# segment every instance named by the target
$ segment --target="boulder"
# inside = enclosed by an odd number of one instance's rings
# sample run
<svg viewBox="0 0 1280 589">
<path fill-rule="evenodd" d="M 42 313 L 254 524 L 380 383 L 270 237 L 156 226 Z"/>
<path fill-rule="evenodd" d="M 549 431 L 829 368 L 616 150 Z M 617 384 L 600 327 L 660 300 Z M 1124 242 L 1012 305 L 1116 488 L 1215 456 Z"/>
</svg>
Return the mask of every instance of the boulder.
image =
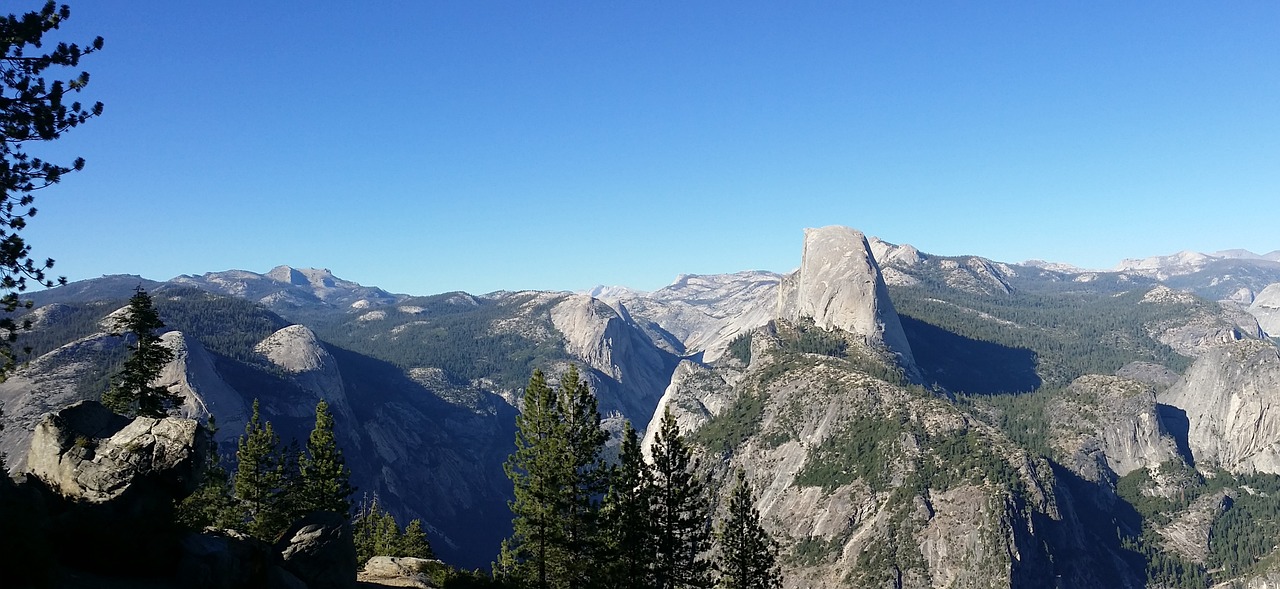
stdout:
<svg viewBox="0 0 1280 589">
<path fill-rule="evenodd" d="M 201 533 L 191 533 L 181 539 L 182 553 L 176 576 L 187 587 L 194 589 L 230 589 L 265 585 L 276 558 L 271 545 L 231 530 L 208 529 Z"/>
<path fill-rule="evenodd" d="M 172 573 L 181 556 L 180 532 L 173 523 L 173 505 L 194 491 L 208 450 L 207 432 L 192 419 L 139 417 L 131 421 L 116 415 L 95 401 L 84 401 L 44 416 L 35 429 L 27 461 L 30 478 L 48 506 L 50 537 L 54 546 L 81 546 L 93 549 L 58 551 L 65 563 L 81 569 L 117 575 L 165 576 Z"/>
<path fill-rule="evenodd" d="M 206 432 L 195 420 L 179 418 L 156 418 L 139 417 L 131 421 L 114 413 L 96 401 L 82 401 L 57 412 L 48 414 L 36 425 L 27 459 L 28 471 L 52 490 L 71 500 L 99 504 L 118 500 L 129 495 L 152 495 L 156 491 L 178 500 L 189 495 L 198 483 L 199 469 L 203 466 L 208 445 Z"/>
<path fill-rule="evenodd" d="M 349 523 L 338 513 L 322 512 L 309 515 L 297 521 L 287 529 L 276 546 L 282 560 L 283 569 L 299 579 L 310 589 L 348 589 L 356 586 L 357 564 L 353 535 Z"/>
<path fill-rule="evenodd" d="M 428 589 L 434 587 L 427 576 L 427 571 L 433 568 L 444 566 L 441 561 L 409 557 L 399 557 L 375 556 L 367 562 L 358 577 L 361 583 L 383 586 L 400 587 L 411 587 L 423 589 Z"/>
</svg>

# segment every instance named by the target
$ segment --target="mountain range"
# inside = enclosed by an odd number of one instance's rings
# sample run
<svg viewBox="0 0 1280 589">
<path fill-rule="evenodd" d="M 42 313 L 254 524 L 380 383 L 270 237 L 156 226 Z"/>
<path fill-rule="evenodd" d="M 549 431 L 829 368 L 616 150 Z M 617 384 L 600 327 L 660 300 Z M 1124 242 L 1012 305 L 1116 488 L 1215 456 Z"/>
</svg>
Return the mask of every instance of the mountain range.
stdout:
<svg viewBox="0 0 1280 589">
<path fill-rule="evenodd" d="M 510 529 L 510 485 L 501 466 L 512 448 L 523 385 L 535 367 L 555 377 L 576 364 L 597 396 L 607 429 L 617 433 L 626 419 L 643 431 L 668 408 L 696 443 L 709 476 L 719 480 L 741 467 L 759 492 L 758 507 L 781 546 L 787 587 L 882 586 L 1206 586 L 1211 582 L 1271 583 L 1280 577 L 1280 523 L 1242 532 L 1238 518 L 1280 507 L 1280 358 L 1273 337 L 1280 333 L 1280 251 L 1262 256 L 1236 251 L 1127 260 L 1113 271 L 1085 271 L 1047 262 L 1004 263 L 975 256 L 936 256 L 837 226 L 805 230 L 797 271 L 683 276 L 653 292 L 602 286 L 583 293 L 534 291 L 403 295 L 341 279 L 326 270 L 281 266 L 262 274 L 234 269 L 155 282 L 134 276 L 109 276 L 33 293 L 32 328 L 17 344 L 33 348 L 29 362 L 0 385 L 0 400 L 9 423 L 0 436 L 11 470 L 21 471 L 32 427 L 42 414 L 76 400 L 99 397 L 125 352 L 109 321 L 137 286 L 149 289 L 169 330 L 162 338 L 176 353 L 161 383 L 182 395 L 184 415 L 217 419 L 220 450 L 231 456 L 255 398 L 284 437 L 305 437 L 314 403 L 324 398 L 333 409 L 355 484 L 403 517 L 426 521 L 438 554 L 461 566 L 486 566 Z"/>
</svg>

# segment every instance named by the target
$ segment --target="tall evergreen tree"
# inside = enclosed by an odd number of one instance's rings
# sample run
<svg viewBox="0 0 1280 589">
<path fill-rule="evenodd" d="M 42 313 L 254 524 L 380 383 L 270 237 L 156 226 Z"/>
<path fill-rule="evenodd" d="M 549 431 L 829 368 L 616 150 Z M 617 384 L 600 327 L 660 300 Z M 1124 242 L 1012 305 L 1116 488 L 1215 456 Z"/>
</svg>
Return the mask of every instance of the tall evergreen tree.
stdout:
<svg viewBox="0 0 1280 589">
<path fill-rule="evenodd" d="M 415 518 L 408 523 L 401 534 L 398 549 L 399 555 L 403 556 L 427 559 L 435 558 L 421 521 Z"/>
<path fill-rule="evenodd" d="M 57 71 L 78 66 L 81 58 L 102 48 L 103 38 L 98 36 L 86 45 L 55 41 L 47 36 L 70 17 L 70 8 L 50 0 L 39 10 L 16 14 L 0 15 L 0 293 L 0 380 L 15 364 L 16 358 L 11 348 L 19 329 L 31 326 L 29 321 L 17 322 L 10 315 L 19 308 L 30 308 L 31 301 L 19 298 L 31 281 L 43 288 L 65 283 L 66 279 L 48 280 L 45 273 L 53 267 L 53 259 L 39 261 L 31 256 L 31 247 L 20 233 L 38 210 L 33 206 L 35 192 L 58 183 L 64 174 L 84 168 L 84 159 L 78 158 L 68 167 L 30 156 L 27 150 L 31 145 L 58 139 L 65 132 L 102 113 L 102 102 L 84 105 L 74 98 L 89 84 L 89 74 L 82 71 L 66 80 L 58 79 Z"/>
<path fill-rule="evenodd" d="M 570 482 L 566 489 L 566 563 L 569 586 L 583 588 L 600 586 L 603 582 L 603 570 L 599 563 L 603 561 L 605 541 L 600 524 L 600 501 L 608 488 L 608 467 L 601 456 L 609 435 L 602 429 L 597 401 L 587 384 L 580 379 L 576 366 L 571 365 L 558 384 L 558 401 L 571 462 Z"/>
<path fill-rule="evenodd" d="M 542 372 L 535 370 L 525 391 L 522 412 L 516 418 L 516 450 L 508 459 L 505 469 L 514 486 L 514 500 L 509 504 L 513 515 L 513 535 L 505 541 L 496 568 L 499 576 L 516 584 L 541 589 L 552 587 L 567 587 L 566 548 L 568 544 L 564 517 L 568 510 L 566 489 L 573 484 L 573 458 L 570 449 L 556 394 L 548 385 Z"/>
<path fill-rule="evenodd" d="M 608 540 L 606 557 L 603 561 L 609 581 L 607 585 L 611 589 L 648 589 L 655 586 L 651 569 L 656 553 L 656 540 L 650 516 L 653 505 L 653 484 L 649 466 L 644 460 L 638 434 L 628 421 L 624 430 L 618 464 L 612 474 L 609 491 L 602 508 L 603 527 Z"/>
<path fill-rule="evenodd" d="M 233 482 L 234 496 L 241 507 L 245 529 L 251 536 L 270 541 L 288 525 L 291 515 L 288 503 L 287 489 L 288 485 L 287 462 L 280 448 L 280 441 L 270 422 L 260 421 L 259 402 L 255 399 L 251 418 L 238 442 L 237 467 Z"/>
<path fill-rule="evenodd" d="M 200 483 L 196 490 L 179 504 L 177 511 L 177 520 L 187 527 L 198 530 L 209 526 L 234 529 L 240 525 L 240 513 L 233 496 L 232 484 L 214 439 L 217 429 L 215 418 L 211 415 L 206 427 L 208 443 L 206 462 Z"/>
<path fill-rule="evenodd" d="M 719 527 L 716 534 L 719 545 L 718 569 L 720 573 L 719 586 L 723 589 L 776 589 L 781 587 L 781 575 L 777 560 L 778 549 L 776 543 L 763 528 L 760 521 L 760 515 L 754 504 L 753 493 L 743 471 L 739 470 L 735 486 L 730 497 L 726 518 Z"/>
<path fill-rule="evenodd" d="M 371 498 L 367 495 L 354 516 L 353 529 L 358 563 L 362 565 L 374 556 L 410 557 L 431 559 L 435 558 L 420 520 L 414 519 L 402 530 L 392 515 L 381 507 L 376 496 Z"/>
<path fill-rule="evenodd" d="M 300 511 L 330 511 L 339 513 L 349 518 L 351 509 L 351 495 L 355 492 L 350 483 L 350 470 L 345 464 L 344 457 L 337 443 L 334 431 L 335 422 L 326 402 L 322 399 L 315 408 L 315 425 L 308 439 L 306 453 L 298 459 L 301 483 Z"/>
<path fill-rule="evenodd" d="M 710 505 L 706 483 L 698 471 L 699 467 L 671 412 L 668 408 L 664 413 L 652 448 L 653 500 L 652 522 L 656 535 L 656 557 L 654 563 L 654 587 L 661 589 L 707 588 L 711 586 L 710 563 L 704 556 L 711 546 Z"/>
<path fill-rule="evenodd" d="M 130 300 L 125 314 L 117 322 L 117 326 L 132 342 L 130 346 L 131 353 L 120 371 L 112 380 L 111 387 L 103 396 L 103 403 L 117 413 L 130 416 L 164 417 L 167 408 L 177 403 L 180 398 L 166 389 L 152 384 L 166 365 L 173 359 L 173 352 L 162 344 L 156 332 L 165 326 L 154 307 L 151 296 L 139 285 Z"/>
</svg>

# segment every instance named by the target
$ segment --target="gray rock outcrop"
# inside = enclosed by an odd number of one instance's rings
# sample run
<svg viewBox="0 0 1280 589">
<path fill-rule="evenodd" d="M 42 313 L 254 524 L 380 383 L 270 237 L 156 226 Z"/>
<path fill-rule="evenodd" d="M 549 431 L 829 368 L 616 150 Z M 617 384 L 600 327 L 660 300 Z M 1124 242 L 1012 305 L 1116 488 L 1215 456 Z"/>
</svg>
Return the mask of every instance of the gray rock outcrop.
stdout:
<svg viewBox="0 0 1280 589">
<path fill-rule="evenodd" d="M 690 356 L 701 352 L 703 362 L 712 362 L 721 357 L 732 339 L 742 333 L 765 324 L 776 316 L 777 289 L 781 276 L 772 272 L 746 271 L 731 274 L 713 275 L 681 275 L 671 284 L 650 294 L 618 289 L 593 289 L 592 293 L 612 306 L 622 315 L 629 314 L 655 345 L 677 355 Z"/>
<path fill-rule="evenodd" d="M 675 418 L 682 432 L 693 432 L 726 409 L 734 399 L 731 388 L 717 373 L 703 365 L 685 360 L 678 365 L 644 432 L 641 448 L 648 457 L 665 411 L 670 410 Z"/>
<path fill-rule="evenodd" d="M 313 414 L 314 402 L 321 400 L 327 401 L 331 409 L 341 420 L 354 420 L 347 397 L 338 363 L 311 329 L 302 325 L 290 325 L 277 331 L 256 345 L 254 350 L 283 371 L 303 390 L 314 396 L 305 403 L 298 403 L 280 407 L 281 411 L 295 417 L 305 418 Z"/>
<path fill-rule="evenodd" d="M 95 361 L 98 356 L 112 352 L 123 345 L 121 339 L 102 333 L 97 333 L 66 344 L 37 358 L 9 374 L 0 385 L 0 403 L 3 407 L 5 426 L 0 432 L 0 452 L 6 455 L 6 464 L 12 472 L 25 472 L 26 460 L 33 430 L 46 414 L 83 400 L 88 400 L 92 395 L 78 386 L 79 382 L 95 378 Z"/>
<path fill-rule="evenodd" d="M 178 395 L 183 400 L 179 410 L 183 417 L 204 421 L 215 415 L 220 426 L 215 436 L 218 442 L 231 442 L 239 436 L 249 418 L 249 408 L 240 394 L 224 380 L 217 370 L 213 358 L 200 342 L 177 331 L 171 331 L 161 335 L 161 343 L 174 352 L 172 361 L 164 367 L 155 383 Z"/>
<path fill-rule="evenodd" d="M 184 497 L 194 489 L 208 447 L 204 429 L 192 419 L 139 417 L 131 421 L 114 414 L 96 401 L 84 401 L 46 416 L 36 427 L 27 459 L 28 471 L 64 497 L 90 503 L 103 503 L 115 500 L 128 493 L 142 492 L 149 496 L 151 487 L 159 487 L 174 497 Z"/>
<path fill-rule="evenodd" d="M 1062 395 L 1052 401 L 1045 411 L 1050 420 L 1051 442 L 1063 455 L 1065 465 L 1087 480 L 1097 481 L 1104 479 L 1100 470 L 1104 465 L 1117 475 L 1123 476 L 1139 468 L 1150 468 L 1178 458 L 1176 441 L 1164 428 L 1157 409 L 1155 389 L 1151 385 L 1115 376 L 1087 375 L 1075 380 Z"/>
<path fill-rule="evenodd" d="M 1280 337 L 1280 282 L 1268 286 L 1258 293 L 1248 308 L 1248 312 L 1255 317 L 1262 330 L 1270 337 Z"/>
<path fill-rule="evenodd" d="M 358 578 L 361 583 L 377 586 L 404 587 L 412 587 L 422 589 L 427 589 L 433 587 L 425 572 L 432 566 L 443 566 L 441 561 L 409 557 L 399 557 L 375 556 L 370 559 L 359 573 Z"/>
<path fill-rule="evenodd" d="M 1216 464 L 1233 473 L 1280 473 L 1280 350 L 1268 341 L 1243 340 L 1215 347 L 1197 359 L 1178 382 L 1158 396 L 1159 402 L 1185 412 L 1188 425 L 1188 444 L 1197 465 Z"/>
<path fill-rule="evenodd" d="M 551 324 L 564 336 L 564 349 L 570 356 L 578 358 L 590 368 L 602 374 L 618 385 L 600 386 L 607 383 L 592 383 L 599 400 L 602 414 L 617 410 L 634 420 L 650 416 L 670 378 L 670 364 L 643 334 L 608 305 L 587 295 L 569 295 L 550 309 Z"/>
<path fill-rule="evenodd" d="M 181 539 L 182 556 L 179 561 L 176 577 L 182 580 L 185 587 L 193 589 L 234 589 L 267 585 L 268 572 L 274 565 L 277 558 L 269 544 L 231 530 L 207 530 L 202 533 L 190 533 Z"/>
<path fill-rule="evenodd" d="M 342 516 L 336 513 L 316 513 L 305 517 L 292 525 L 286 530 L 277 546 L 282 559 L 282 568 L 303 582 L 310 589 L 350 589 L 356 586 L 357 566 L 356 555 L 351 527 Z"/>
<path fill-rule="evenodd" d="M 831 226 L 817 229 L 806 229 L 801 266 L 796 272 L 783 278 L 779 288 L 778 317 L 794 322 L 811 317 L 815 324 L 824 329 L 838 328 L 864 338 L 869 345 L 886 347 L 898 356 L 902 365 L 910 371 L 914 370 L 915 362 L 899 318 L 889 297 L 887 288 L 866 238 L 861 232 L 843 226 Z"/>
<path fill-rule="evenodd" d="M 193 420 L 172 417 L 161 419 L 140 417 L 131 421 L 114 414 L 95 401 L 85 401 L 46 416 L 36 427 L 27 461 L 30 485 L 37 489 L 48 508 L 49 535 L 53 545 L 93 547 L 66 554 L 79 569 L 116 575 L 164 576 L 176 567 L 182 551 L 173 516 L 173 506 L 195 488 L 210 445 L 203 429 Z"/>
</svg>

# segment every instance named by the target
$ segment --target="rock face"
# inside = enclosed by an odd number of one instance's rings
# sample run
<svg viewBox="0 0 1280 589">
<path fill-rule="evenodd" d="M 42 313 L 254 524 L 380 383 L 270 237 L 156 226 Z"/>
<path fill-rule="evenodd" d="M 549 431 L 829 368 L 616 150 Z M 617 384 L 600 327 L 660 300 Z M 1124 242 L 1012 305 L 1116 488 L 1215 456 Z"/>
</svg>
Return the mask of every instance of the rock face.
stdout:
<svg viewBox="0 0 1280 589">
<path fill-rule="evenodd" d="M 624 315 L 629 315 L 659 348 L 681 356 L 693 356 L 700 353 L 703 362 L 712 362 L 721 357 L 731 340 L 739 334 L 763 325 L 775 317 L 778 286 L 781 276 L 771 272 L 747 271 L 732 274 L 716 275 L 680 275 L 671 285 L 650 293 L 604 288 L 593 289 L 594 296 L 608 303 Z"/>
<path fill-rule="evenodd" d="M 158 576 L 170 572 L 180 560 L 180 540 L 173 525 L 173 505 L 194 490 L 210 444 L 194 420 L 179 418 L 156 419 L 140 417 L 131 421 L 115 415 L 95 401 L 84 401 L 47 416 L 36 427 L 27 461 L 29 471 L 48 506 L 50 538 L 54 546 L 92 546 L 92 550 L 73 550 L 62 555 L 81 569 L 114 574 Z"/>
<path fill-rule="evenodd" d="M 332 513 L 316 513 L 306 517 L 290 526 L 281 537 L 281 541 L 277 546 L 283 561 L 282 567 L 303 582 L 310 589 L 350 589 L 356 586 L 357 562 L 351 527 L 340 514 Z"/>
<path fill-rule="evenodd" d="M 5 426 L 0 432 L 0 451 L 7 455 L 6 464 L 13 472 L 24 472 L 32 433 L 36 426 L 48 413 L 89 398 L 77 384 L 84 379 L 93 378 L 94 358 L 106 352 L 113 351 L 122 345 L 120 338 L 98 333 L 69 343 L 41 356 L 10 374 L 0 385 L 0 401 L 3 405 Z"/>
<path fill-rule="evenodd" d="M 432 587 L 424 571 L 433 566 L 441 566 L 440 561 L 409 557 L 399 557 L 375 556 L 370 559 L 358 575 L 358 579 L 362 584 L 378 586 L 428 588 Z"/>
<path fill-rule="evenodd" d="M 302 308 L 367 308 L 371 306 L 395 304 L 401 297 L 374 287 L 366 287 L 354 282 L 335 277 L 328 269 L 304 268 L 293 268 L 289 266 L 278 266 L 264 274 L 239 270 L 207 273 L 199 276 L 185 275 L 174 278 L 169 282 L 197 287 L 206 290 L 245 298 L 256 301 L 276 311 L 287 311 Z"/>
<path fill-rule="evenodd" d="M 176 418 L 159 419 L 140 417 L 130 421 L 114 414 L 97 402 L 83 401 L 46 417 L 36 426 L 27 460 L 27 467 L 30 473 L 67 498 L 90 503 L 103 503 L 118 499 L 128 493 L 151 495 L 155 487 L 172 496 L 184 497 L 193 490 L 208 446 L 204 431 L 195 420 Z"/>
<path fill-rule="evenodd" d="M 585 295 L 569 295 L 550 309 L 551 324 L 564 336 L 564 349 L 570 355 L 580 359 L 589 367 L 619 384 L 618 390 L 608 390 L 598 385 L 592 387 L 599 397 L 602 414 L 617 410 L 632 418 L 649 415 L 670 378 L 670 364 L 643 334 L 605 303 Z"/>
<path fill-rule="evenodd" d="M 1188 425 L 1187 442 L 1197 465 L 1214 464 L 1234 473 L 1280 473 L 1280 350 L 1267 341 L 1242 340 L 1213 348 L 1195 361 L 1180 381 L 1158 396 L 1159 403 L 1184 411 Z"/>
<path fill-rule="evenodd" d="M 196 589 L 231 589 L 266 585 L 268 572 L 278 558 L 270 545 L 229 529 L 188 534 L 181 539 L 182 555 L 178 565 L 177 578 L 182 579 L 184 586 Z"/>
<path fill-rule="evenodd" d="M 644 454 L 648 456 L 663 416 L 667 409 L 671 411 L 682 431 L 687 432 L 694 431 L 725 410 L 734 398 L 728 384 L 717 374 L 703 365 L 685 360 L 678 365 L 655 411 L 644 432 L 642 447 Z"/>
<path fill-rule="evenodd" d="M 1217 305 L 1194 307 L 1193 314 L 1159 322 L 1148 326 L 1150 336 L 1186 356 L 1198 356 L 1224 343 L 1241 340 L 1247 337 L 1256 337 L 1260 334 L 1256 323 L 1249 318 L 1250 328 L 1242 328 L 1239 321 L 1230 310 Z M 1174 305 L 1191 306 L 1197 304 L 1197 298 L 1193 294 L 1158 285 L 1145 294 L 1140 304 L 1147 305 Z"/>
<path fill-rule="evenodd" d="M 1183 513 L 1173 521 L 1157 529 L 1167 548 L 1191 562 L 1203 564 L 1207 561 L 1212 524 L 1215 519 L 1228 509 L 1231 499 L 1226 491 L 1218 491 L 1199 498 Z"/>
<path fill-rule="evenodd" d="M 227 384 L 217 370 L 213 358 L 200 342 L 177 331 L 171 331 L 161 335 L 161 343 L 174 352 L 173 359 L 161 372 L 155 384 L 166 387 L 170 392 L 178 394 L 182 400 L 180 411 L 183 416 L 200 421 L 207 421 L 210 416 L 215 416 L 220 426 L 215 438 L 219 442 L 235 440 L 242 431 L 249 417 L 249 410 L 240 394 Z"/>
<path fill-rule="evenodd" d="M 292 416 L 304 418 L 312 414 L 316 401 L 323 400 L 329 404 L 332 411 L 342 419 L 349 420 L 353 419 L 338 363 L 311 329 L 301 325 L 290 325 L 279 330 L 256 345 L 254 350 L 283 371 L 303 390 L 309 392 L 314 397 L 307 402 L 290 406 Z"/>
<path fill-rule="evenodd" d="M 825 329 L 837 328 L 861 336 L 872 346 L 883 345 L 899 356 L 901 364 L 910 370 L 915 364 L 909 345 L 866 237 L 860 232 L 846 227 L 831 226 L 818 229 L 806 229 L 802 262 L 799 270 L 783 279 L 779 289 L 777 315 L 794 323 L 803 318 L 812 318 L 816 325 Z"/>
<path fill-rule="evenodd" d="M 1065 393 L 1054 400 L 1046 410 L 1050 423 L 1052 443 L 1066 459 L 1064 464 L 1087 480 L 1095 481 L 1104 480 L 1101 470 L 1104 466 L 1117 475 L 1123 476 L 1139 468 L 1150 468 L 1178 458 L 1176 441 L 1164 428 L 1157 409 L 1155 387 L 1136 381 L 1113 376 L 1086 375 L 1073 382 Z"/>
<path fill-rule="evenodd" d="M 1268 286 L 1257 294 L 1249 307 L 1248 312 L 1256 318 L 1261 329 L 1270 337 L 1280 337 L 1280 282 Z"/>
</svg>

